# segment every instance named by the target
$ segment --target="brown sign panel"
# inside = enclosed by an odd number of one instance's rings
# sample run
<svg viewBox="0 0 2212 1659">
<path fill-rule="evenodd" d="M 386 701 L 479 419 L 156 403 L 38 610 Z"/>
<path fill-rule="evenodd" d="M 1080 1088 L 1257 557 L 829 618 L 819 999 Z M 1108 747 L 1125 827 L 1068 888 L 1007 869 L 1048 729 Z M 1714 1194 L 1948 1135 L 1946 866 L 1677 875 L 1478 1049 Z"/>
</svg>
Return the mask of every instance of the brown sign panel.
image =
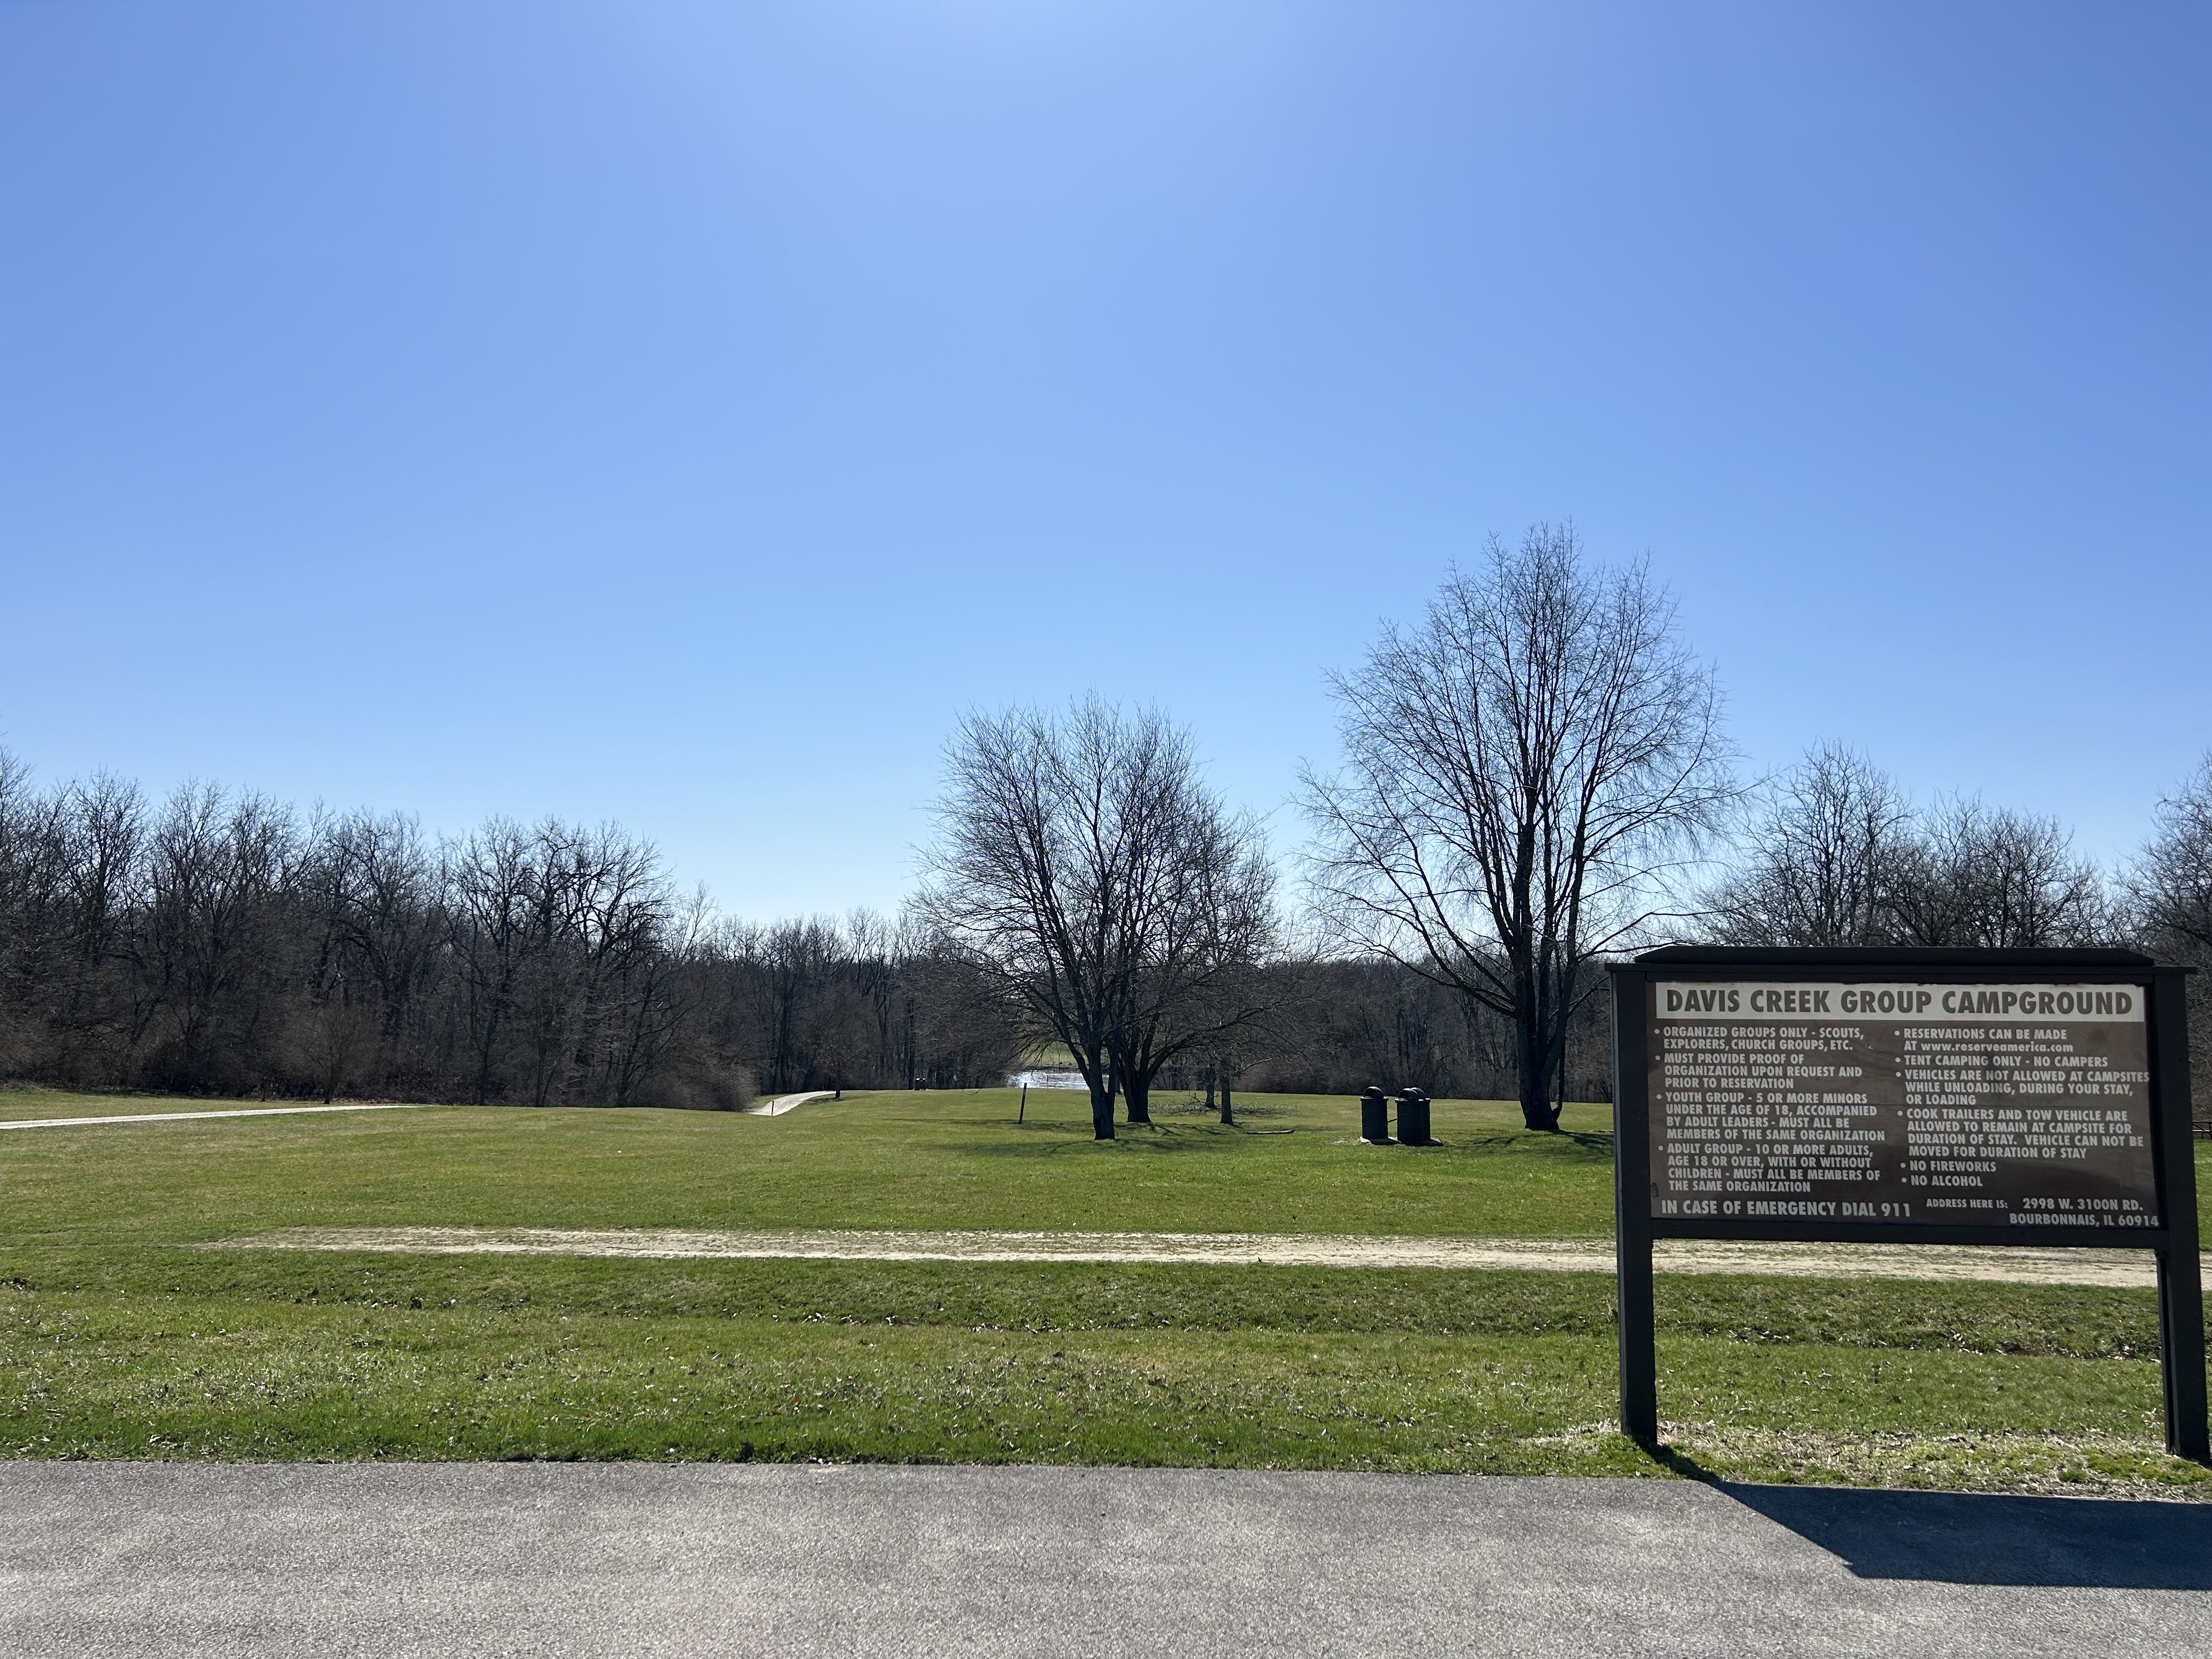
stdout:
<svg viewBox="0 0 2212 1659">
<path fill-rule="evenodd" d="M 1650 1215 L 1655 1220 L 2094 1229 L 2160 1227 L 2143 987 L 2121 984 L 1835 982 L 1672 979 L 1661 969 L 1645 981 Z"/>
<path fill-rule="evenodd" d="M 2185 969 L 2122 950 L 1809 949 L 1676 945 L 1608 965 L 1614 991 L 1616 1297 L 1623 1431 L 1650 1443 L 1660 1431 L 1653 1248 L 1657 1238 L 2139 1248 L 2155 1253 L 2167 1449 L 2211 1464 L 2184 991 Z"/>
</svg>

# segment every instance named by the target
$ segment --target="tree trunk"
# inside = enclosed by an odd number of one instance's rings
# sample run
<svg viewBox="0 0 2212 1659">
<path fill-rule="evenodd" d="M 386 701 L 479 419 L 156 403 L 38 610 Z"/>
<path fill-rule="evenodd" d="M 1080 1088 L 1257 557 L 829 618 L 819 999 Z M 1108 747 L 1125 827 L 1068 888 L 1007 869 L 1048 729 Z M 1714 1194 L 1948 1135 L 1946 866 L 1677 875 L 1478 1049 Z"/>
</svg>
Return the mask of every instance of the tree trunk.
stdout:
<svg viewBox="0 0 2212 1659">
<path fill-rule="evenodd" d="M 1532 1016 L 1523 1012 L 1516 1020 L 1516 1066 L 1520 1103 L 1526 1128 L 1534 1131 L 1557 1132 L 1559 1115 L 1551 1101 L 1554 1060 L 1553 1048 Z"/>
<path fill-rule="evenodd" d="M 1094 1139 L 1109 1140 L 1115 1139 L 1115 1129 L 1114 1117 L 1114 1091 L 1109 1087 L 1101 1087 L 1094 1083 L 1090 1091 Z"/>
<path fill-rule="evenodd" d="M 1122 1078 L 1122 1090 L 1127 1103 L 1127 1121 L 1133 1125 L 1139 1124 L 1149 1125 L 1152 1122 L 1149 1111 L 1149 1077 L 1133 1072 Z"/>
<path fill-rule="evenodd" d="M 1219 1122 L 1224 1125 L 1234 1125 L 1235 1121 L 1233 1112 L 1232 1090 L 1225 1079 L 1220 1087 Z"/>
<path fill-rule="evenodd" d="M 1522 1086 L 1521 1104 L 1526 1128 L 1533 1131 L 1558 1132 L 1558 1115 L 1549 1097 L 1548 1079 L 1534 1080 L 1533 1088 L 1525 1081 Z"/>
<path fill-rule="evenodd" d="M 1563 1017 L 1559 1037 L 1553 1047 L 1554 1061 L 1553 1122 L 1555 1127 L 1563 1115 L 1567 1098 L 1568 1082 L 1565 1048 L 1565 1018 Z"/>
</svg>

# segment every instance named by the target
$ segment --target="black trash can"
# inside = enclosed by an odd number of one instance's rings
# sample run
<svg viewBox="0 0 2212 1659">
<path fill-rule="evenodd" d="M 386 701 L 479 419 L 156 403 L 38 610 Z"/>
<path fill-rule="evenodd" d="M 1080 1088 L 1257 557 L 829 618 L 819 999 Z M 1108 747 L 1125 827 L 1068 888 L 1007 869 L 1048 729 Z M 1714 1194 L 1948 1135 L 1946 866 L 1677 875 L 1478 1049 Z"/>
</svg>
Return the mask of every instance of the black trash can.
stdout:
<svg viewBox="0 0 2212 1659">
<path fill-rule="evenodd" d="M 1384 1144 L 1389 1141 L 1388 1098 L 1378 1086 L 1370 1085 L 1360 1097 L 1362 1139 L 1371 1143 Z"/>
<path fill-rule="evenodd" d="M 1402 1145 L 1427 1146 L 1431 1144 L 1430 1099 L 1423 1091 L 1408 1088 L 1401 1091 L 1398 1098 L 1398 1139 Z"/>
</svg>

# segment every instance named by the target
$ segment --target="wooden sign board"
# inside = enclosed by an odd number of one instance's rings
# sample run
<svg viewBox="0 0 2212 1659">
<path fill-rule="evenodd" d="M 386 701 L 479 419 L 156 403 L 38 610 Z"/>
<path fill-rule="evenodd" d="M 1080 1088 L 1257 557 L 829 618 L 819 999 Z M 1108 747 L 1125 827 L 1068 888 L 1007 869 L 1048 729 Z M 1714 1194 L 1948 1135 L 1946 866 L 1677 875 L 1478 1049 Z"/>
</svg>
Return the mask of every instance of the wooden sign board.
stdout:
<svg viewBox="0 0 2212 1659">
<path fill-rule="evenodd" d="M 2159 1259 L 2169 1446 L 2183 1455 L 2207 1456 L 2203 1349 L 2181 971 L 2127 951 L 1796 951 L 1671 947 L 1614 967 L 1616 1167 L 1625 1431 L 1656 1437 L 1656 1377 L 1650 1343 L 1650 1241 L 1659 1237 L 2145 1248 Z"/>
</svg>

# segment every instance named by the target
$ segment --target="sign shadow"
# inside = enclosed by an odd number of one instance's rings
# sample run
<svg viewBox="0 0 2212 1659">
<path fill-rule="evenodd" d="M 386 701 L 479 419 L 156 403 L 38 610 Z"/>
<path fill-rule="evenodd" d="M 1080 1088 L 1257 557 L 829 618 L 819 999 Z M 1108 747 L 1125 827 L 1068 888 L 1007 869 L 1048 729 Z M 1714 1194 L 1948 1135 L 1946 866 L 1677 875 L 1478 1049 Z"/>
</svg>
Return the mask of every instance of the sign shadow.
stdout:
<svg viewBox="0 0 2212 1659">
<path fill-rule="evenodd" d="M 2212 1590 L 2212 1504 L 1762 1485 L 1713 1482 L 1718 1491 L 1841 1559 L 1856 1577 L 1977 1585 Z"/>
</svg>

